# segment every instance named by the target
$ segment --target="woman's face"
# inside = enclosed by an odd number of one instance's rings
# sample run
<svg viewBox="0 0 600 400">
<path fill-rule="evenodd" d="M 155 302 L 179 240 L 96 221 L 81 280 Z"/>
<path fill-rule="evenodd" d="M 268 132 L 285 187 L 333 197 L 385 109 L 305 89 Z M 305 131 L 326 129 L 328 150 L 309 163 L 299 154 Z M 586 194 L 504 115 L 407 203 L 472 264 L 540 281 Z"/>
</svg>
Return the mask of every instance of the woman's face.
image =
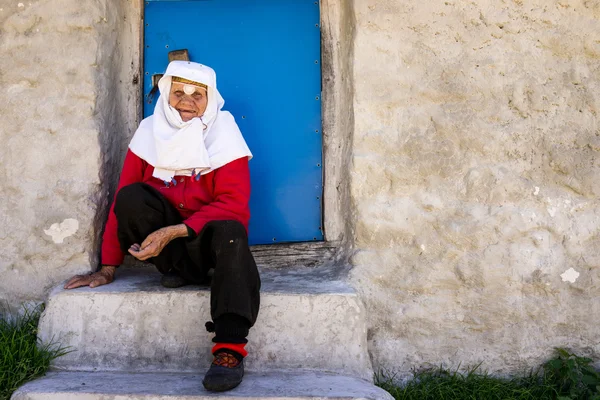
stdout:
<svg viewBox="0 0 600 400">
<path fill-rule="evenodd" d="M 182 83 L 180 82 L 172 82 L 169 100 L 169 104 L 178 111 L 183 121 L 186 122 L 195 117 L 201 117 L 205 112 L 207 105 L 207 93 L 206 89 L 201 87 Z M 191 92 L 190 87 L 195 90 Z"/>
</svg>

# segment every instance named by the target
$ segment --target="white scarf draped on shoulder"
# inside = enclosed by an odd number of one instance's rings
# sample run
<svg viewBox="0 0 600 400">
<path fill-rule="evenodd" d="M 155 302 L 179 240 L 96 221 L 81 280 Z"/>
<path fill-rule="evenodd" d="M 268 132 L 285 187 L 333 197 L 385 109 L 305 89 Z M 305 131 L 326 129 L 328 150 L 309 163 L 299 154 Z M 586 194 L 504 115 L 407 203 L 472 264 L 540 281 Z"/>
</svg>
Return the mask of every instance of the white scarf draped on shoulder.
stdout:
<svg viewBox="0 0 600 400">
<path fill-rule="evenodd" d="M 176 176 L 190 176 L 194 173 L 206 174 L 223 166 L 232 161 L 246 156 L 250 159 L 252 155 L 231 113 L 222 110 L 224 101 L 217 89 L 215 71 L 211 68 L 197 63 L 185 61 L 173 61 L 168 66 L 165 74 L 158 83 L 160 94 L 153 114 L 142 121 L 129 145 L 131 151 L 154 167 L 153 176 L 169 183 Z M 184 123 L 178 111 L 169 105 L 169 98 L 172 79 L 175 76 L 207 85 L 208 104 L 203 116 L 194 118 Z"/>
</svg>

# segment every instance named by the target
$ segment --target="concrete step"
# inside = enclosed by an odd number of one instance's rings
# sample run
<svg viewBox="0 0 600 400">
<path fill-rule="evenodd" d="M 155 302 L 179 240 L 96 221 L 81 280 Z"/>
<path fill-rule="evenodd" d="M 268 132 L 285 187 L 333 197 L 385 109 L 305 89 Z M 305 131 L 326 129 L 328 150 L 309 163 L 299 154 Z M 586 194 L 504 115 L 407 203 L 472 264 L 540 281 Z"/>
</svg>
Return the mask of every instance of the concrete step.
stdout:
<svg viewBox="0 0 600 400">
<path fill-rule="evenodd" d="M 67 291 L 58 286 L 52 293 L 40 322 L 39 335 L 43 341 L 54 341 L 70 348 L 72 352 L 56 360 L 52 366 L 65 370 L 92 371 L 171 372 L 195 372 L 203 370 L 210 362 L 211 334 L 205 331 L 204 325 L 210 318 L 208 287 L 188 286 L 178 289 L 165 289 L 159 285 L 160 275 L 152 269 L 142 268 L 120 269 L 114 283 L 94 289 L 83 288 Z M 251 371 L 300 368 L 334 372 L 370 380 L 373 376 L 369 357 L 367 352 L 365 310 L 354 291 L 344 283 L 333 279 L 328 270 L 302 268 L 264 271 L 261 276 L 263 285 L 259 318 L 249 337 L 247 367 Z"/>
<path fill-rule="evenodd" d="M 217 397 L 224 399 L 344 399 L 374 399 L 389 400 L 393 399 L 390 394 L 368 382 L 357 378 L 319 372 L 293 371 L 280 371 L 276 372 L 248 373 L 239 387 L 231 391 L 218 394 L 205 391 L 201 383 L 203 374 L 141 373 L 71 372 L 53 372 L 42 378 L 24 385 L 12 396 L 12 400 L 174 400 L 210 399 Z"/>
</svg>

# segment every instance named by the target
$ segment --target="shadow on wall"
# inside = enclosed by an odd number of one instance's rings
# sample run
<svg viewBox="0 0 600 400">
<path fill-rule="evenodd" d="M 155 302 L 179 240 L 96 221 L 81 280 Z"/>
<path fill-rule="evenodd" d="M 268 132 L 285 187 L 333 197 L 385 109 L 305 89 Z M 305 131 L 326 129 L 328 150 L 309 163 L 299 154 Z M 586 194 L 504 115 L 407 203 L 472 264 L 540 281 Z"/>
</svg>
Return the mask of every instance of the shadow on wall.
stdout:
<svg viewBox="0 0 600 400">
<path fill-rule="evenodd" d="M 101 155 L 99 174 L 100 184 L 92 200 L 96 207 L 93 228 L 94 232 L 90 255 L 91 266 L 99 266 L 101 240 L 110 205 L 113 200 L 126 150 L 129 142 L 141 118 L 141 67 L 140 42 L 142 2 L 124 2 L 116 0 L 109 0 L 108 9 L 111 15 L 106 20 L 115 22 L 102 32 L 97 58 L 98 69 L 95 83 L 98 95 L 94 112 L 98 126 Z"/>
</svg>

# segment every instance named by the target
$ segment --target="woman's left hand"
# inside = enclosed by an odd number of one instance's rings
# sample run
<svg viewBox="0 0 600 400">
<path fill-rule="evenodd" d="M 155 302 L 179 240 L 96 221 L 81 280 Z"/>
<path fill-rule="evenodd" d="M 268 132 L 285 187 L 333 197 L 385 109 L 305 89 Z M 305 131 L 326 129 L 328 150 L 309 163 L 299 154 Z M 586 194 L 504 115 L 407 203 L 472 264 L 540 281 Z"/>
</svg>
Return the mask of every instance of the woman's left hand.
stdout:
<svg viewBox="0 0 600 400">
<path fill-rule="evenodd" d="M 162 228 L 148 235 L 141 245 L 136 243 L 131 246 L 129 250 L 129 253 L 139 260 L 143 261 L 159 255 L 164 248 L 172 240 L 179 237 L 183 237 L 187 236 L 187 227 L 183 224 Z"/>
</svg>

